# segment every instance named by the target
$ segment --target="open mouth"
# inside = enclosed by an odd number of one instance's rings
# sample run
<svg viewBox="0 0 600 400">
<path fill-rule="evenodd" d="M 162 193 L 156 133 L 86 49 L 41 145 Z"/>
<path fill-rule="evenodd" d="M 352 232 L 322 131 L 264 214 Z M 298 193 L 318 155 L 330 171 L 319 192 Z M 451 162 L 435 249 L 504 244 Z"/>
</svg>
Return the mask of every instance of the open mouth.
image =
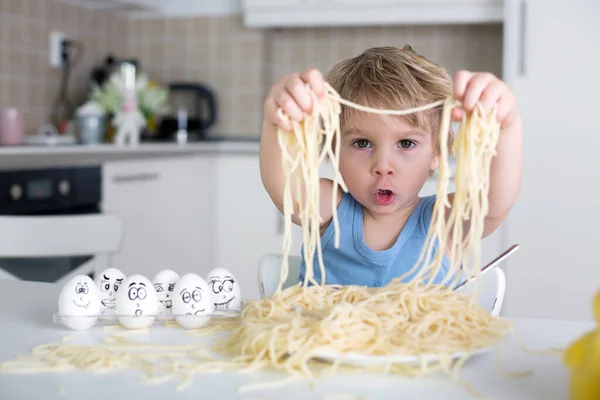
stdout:
<svg viewBox="0 0 600 400">
<path fill-rule="evenodd" d="M 160 303 L 166 308 L 171 308 L 172 306 L 172 302 L 171 300 L 167 300 L 163 301 L 161 299 Z"/>
<path fill-rule="evenodd" d="M 89 301 L 85 304 L 81 304 L 77 303 L 74 299 L 73 302 L 76 306 L 86 309 L 87 309 L 90 303 L 90 301 Z"/>
<path fill-rule="evenodd" d="M 214 303 L 214 306 L 215 310 L 224 310 L 228 309 L 230 304 L 235 297 L 232 297 L 232 298 L 225 302 L 221 303 Z"/>
<path fill-rule="evenodd" d="M 111 308 L 115 308 L 115 304 L 116 300 L 114 299 L 103 299 L 102 301 L 101 299 L 101 303 L 104 307 Z"/>
<path fill-rule="evenodd" d="M 390 190 L 384 189 L 380 189 L 375 192 L 375 199 L 378 204 L 386 206 L 391 204 L 393 202 L 394 198 L 394 193 Z"/>
</svg>

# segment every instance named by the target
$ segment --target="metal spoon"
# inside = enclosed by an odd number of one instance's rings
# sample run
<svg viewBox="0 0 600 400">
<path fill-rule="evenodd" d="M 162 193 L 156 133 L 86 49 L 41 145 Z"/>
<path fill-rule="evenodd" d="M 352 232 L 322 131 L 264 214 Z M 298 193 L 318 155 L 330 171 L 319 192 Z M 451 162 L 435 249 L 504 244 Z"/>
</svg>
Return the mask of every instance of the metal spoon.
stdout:
<svg viewBox="0 0 600 400">
<path fill-rule="evenodd" d="M 513 253 L 519 249 L 519 244 L 514 244 L 489 263 L 482 268 L 481 271 L 482 274 L 491 269 L 495 267 L 506 258 Z M 475 278 L 473 277 L 467 279 L 456 286 L 453 290 L 456 290 L 464 285 L 468 282 Z"/>
</svg>

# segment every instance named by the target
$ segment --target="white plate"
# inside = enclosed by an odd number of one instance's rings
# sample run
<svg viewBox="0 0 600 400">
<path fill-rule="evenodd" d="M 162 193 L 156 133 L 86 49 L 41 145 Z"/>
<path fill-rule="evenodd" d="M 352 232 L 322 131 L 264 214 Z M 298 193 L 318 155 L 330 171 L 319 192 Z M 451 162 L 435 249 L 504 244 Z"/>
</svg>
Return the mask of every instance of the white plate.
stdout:
<svg viewBox="0 0 600 400">
<path fill-rule="evenodd" d="M 341 354 L 333 352 L 320 352 L 314 356 L 329 362 L 335 362 L 339 360 L 343 364 L 357 366 L 377 366 L 386 365 L 390 363 L 395 363 L 414 365 L 419 365 L 421 362 L 421 357 L 409 355 L 365 355 L 358 353 L 349 353 Z M 495 347 L 487 347 L 475 350 L 469 353 L 465 352 L 459 352 L 451 354 L 450 358 L 454 360 L 465 357 L 488 353 L 493 351 Z M 428 355 L 423 358 L 428 363 L 440 361 L 439 355 Z"/>
</svg>

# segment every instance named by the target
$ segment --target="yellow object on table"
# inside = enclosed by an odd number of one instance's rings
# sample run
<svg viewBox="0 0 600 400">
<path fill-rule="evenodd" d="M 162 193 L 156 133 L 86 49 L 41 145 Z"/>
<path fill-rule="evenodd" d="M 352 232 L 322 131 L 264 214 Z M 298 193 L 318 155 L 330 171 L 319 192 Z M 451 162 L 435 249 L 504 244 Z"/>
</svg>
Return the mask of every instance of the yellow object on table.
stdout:
<svg viewBox="0 0 600 400">
<path fill-rule="evenodd" d="M 571 400 L 600 400 L 600 290 L 595 296 L 593 305 L 595 318 L 599 325 L 596 329 L 586 334 L 569 345 L 564 354 L 564 363 L 571 369 L 570 383 L 569 387 Z"/>
</svg>

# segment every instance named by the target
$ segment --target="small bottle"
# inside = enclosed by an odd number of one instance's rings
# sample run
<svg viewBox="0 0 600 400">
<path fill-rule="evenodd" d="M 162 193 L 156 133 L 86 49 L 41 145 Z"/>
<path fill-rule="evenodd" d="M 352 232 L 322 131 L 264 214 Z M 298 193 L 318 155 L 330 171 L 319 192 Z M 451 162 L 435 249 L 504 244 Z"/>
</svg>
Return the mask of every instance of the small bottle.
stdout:
<svg viewBox="0 0 600 400">
<path fill-rule="evenodd" d="M 187 110 L 183 108 L 179 108 L 177 112 L 177 120 L 178 128 L 176 136 L 177 143 L 182 144 L 187 143 L 188 136 L 187 131 Z"/>
</svg>

